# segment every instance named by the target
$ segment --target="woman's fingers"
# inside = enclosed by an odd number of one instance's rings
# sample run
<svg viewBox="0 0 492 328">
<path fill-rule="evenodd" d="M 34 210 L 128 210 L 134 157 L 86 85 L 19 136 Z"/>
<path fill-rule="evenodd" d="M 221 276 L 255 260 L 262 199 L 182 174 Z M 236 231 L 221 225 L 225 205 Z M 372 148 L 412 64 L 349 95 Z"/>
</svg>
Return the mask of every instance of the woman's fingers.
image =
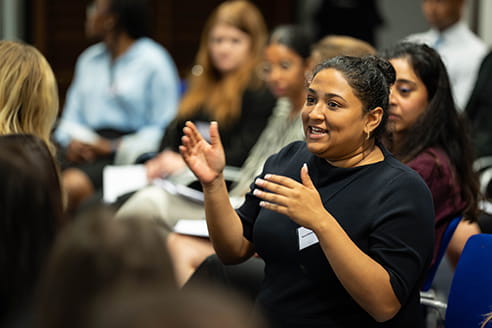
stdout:
<svg viewBox="0 0 492 328">
<path fill-rule="evenodd" d="M 184 134 L 190 138 L 190 140 L 191 144 L 195 144 L 201 141 L 203 138 L 196 127 L 194 123 L 190 121 L 187 121 L 183 130 Z"/>
<path fill-rule="evenodd" d="M 276 191 L 278 189 L 271 189 L 269 188 L 285 187 L 290 189 L 294 188 L 300 184 L 296 181 L 290 178 L 283 176 L 270 174 L 266 174 L 263 179 L 259 178 L 254 182 L 259 186 L 263 187 L 272 191 Z"/>
<path fill-rule="evenodd" d="M 309 175 L 307 163 L 304 163 L 301 169 L 300 176 L 301 174 L 301 180 L 304 186 L 309 187 L 307 188 L 315 189 L 314 183 L 312 181 Z"/>
<path fill-rule="evenodd" d="M 218 127 L 218 123 L 216 121 L 212 121 L 214 122 L 211 122 L 209 132 L 210 130 L 210 139 L 212 147 L 216 148 L 217 147 L 222 147 L 219 131 Z"/>
</svg>

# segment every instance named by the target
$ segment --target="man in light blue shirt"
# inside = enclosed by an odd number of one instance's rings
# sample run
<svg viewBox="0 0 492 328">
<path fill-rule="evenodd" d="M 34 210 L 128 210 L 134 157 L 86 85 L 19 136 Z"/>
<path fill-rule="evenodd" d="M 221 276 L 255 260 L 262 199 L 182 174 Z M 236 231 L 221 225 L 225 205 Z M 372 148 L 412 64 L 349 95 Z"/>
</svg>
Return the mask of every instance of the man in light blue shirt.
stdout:
<svg viewBox="0 0 492 328">
<path fill-rule="evenodd" d="M 464 0 L 422 0 L 422 10 L 431 28 L 427 32 L 413 34 L 407 37 L 404 41 L 424 43 L 434 48 L 441 56 L 448 72 L 452 88 L 453 94 L 456 104 L 460 110 L 464 110 L 476 81 L 480 65 L 487 52 L 487 45 L 471 31 L 465 22 L 461 20 L 463 15 L 464 7 Z"/>
<path fill-rule="evenodd" d="M 67 94 L 66 103 L 54 134 L 54 138 L 61 148 L 60 154 L 62 158 L 62 182 L 67 193 L 69 210 L 74 210 L 86 199 L 102 187 L 102 174 L 104 167 L 109 164 L 132 164 L 140 154 L 151 151 L 157 151 L 164 130 L 177 113 L 180 83 L 175 65 L 171 57 L 163 47 L 148 37 L 148 8 L 145 0 L 94 0 L 88 8 L 86 26 L 86 35 L 103 41 L 90 47 L 82 53 L 77 61 L 74 78 Z"/>
</svg>

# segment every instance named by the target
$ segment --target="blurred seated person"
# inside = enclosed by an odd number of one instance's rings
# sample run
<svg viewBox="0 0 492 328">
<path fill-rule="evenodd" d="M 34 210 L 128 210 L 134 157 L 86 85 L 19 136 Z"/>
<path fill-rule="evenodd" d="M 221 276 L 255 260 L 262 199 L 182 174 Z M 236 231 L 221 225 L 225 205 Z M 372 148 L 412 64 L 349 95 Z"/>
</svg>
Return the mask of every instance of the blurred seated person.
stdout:
<svg viewBox="0 0 492 328">
<path fill-rule="evenodd" d="M 435 261 L 443 233 L 451 220 L 459 215 L 463 217 L 448 247 L 448 257 L 453 266 L 456 265 L 465 243 L 469 236 L 480 232 L 477 224 L 479 191 L 478 180 L 473 169 L 473 155 L 471 143 L 466 123 L 457 111 L 453 98 L 447 71 L 438 53 L 426 45 L 410 43 L 400 43 L 384 51 L 382 55 L 389 60 L 396 70 L 396 82 L 391 89 L 388 125 L 385 141 L 389 150 L 400 160 L 419 173 L 432 192 L 435 214 L 435 241 L 433 262 Z"/>
<path fill-rule="evenodd" d="M 86 26 L 86 33 L 89 37 L 102 41 L 86 49 L 77 60 L 74 78 L 68 92 L 65 106 L 57 128 L 53 136 L 61 147 L 63 185 L 67 189 L 69 210 L 75 211 L 82 202 L 102 187 L 102 172 L 105 164 L 132 164 L 141 153 L 157 150 L 164 130 L 176 114 L 179 92 L 179 80 L 175 64 L 166 50 L 160 45 L 148 37 L 148 8 L 145 0 L 95 0 L 89 5 Z"/>
<path fill-rule="evenodd" d="M 43 273 L 38 292 L 34 316 L 35 326 L 41 328 L 88 327 L 89 314 L 93 306 L 101 296 L 120 286 L 130 285 L 137 286 L 144 291 L 148 288 L 159 290 L 177 290 L 169 257 L 162 237 L 153 222 L 129 218 L 115 221 L 113 209 L 103 206 L 93 208 L 83 213 L 60 233 L 56 240 Z"/>
<path fill-rule="evenodd" d="M 145 166 L 149 182 L 157 178 L 176 176 L 188 170 L 179 152 L 183 128 L 186 121 L 191 120 L 206 134 L 209 128 L 210 121 L 221 122 L 221 132 L 224 136 L 224 147 L 229 166 L 242 167 L 250 151 L 257 142 L 272 113 L 276 100 L 258 74 L 267 37 L 266 26 L 261 13 L 250 1 L 224 1 L 216 8 L 207 21 L 203 30 L 199 49 L 196 58 L 196 64 L 189 79 L 189 86 L 180 104 L 177 117 L 169 126 L 161 143 L 161 152 L 154 158 L 147 161 Z M 177 219 L 194 217 L 198 214 L 202 217 L 202 206 L 180 197 L 174 197 L 159 186 L 150 185 L 138 191 L 125 202 L 117 214 L 118 218 L 127 215 L 143 218 L 160 219 L 168 230 L 173 226 Z"/>
<path fill-rule="evenodd" d="M 481 63 L 487 52 L 487 46 L 481 39 L 474 34 L 462 19 L 466 0 L 422 0 L 422 11 L 427 21 L 431 28 L 426 32 L 413 34 L 407 37 L 404 41 L 424 43 L 433 48 L 440 54 L 449 74 L 449 78 L 452 88 L 452 93 L 459 111 L 463 111 L 468 101 L 477 77 L 478 71 Z"/>
<path fill-rule="evenodd" d="M 63 199 L 57 166 L 53 158 L 56 149 L 50 138 L 59 109 L 58 90 L 55 77 L 51 68 L 45 57 L 33 46 L 21 42 L 0 40 L 0 123 L 0 170 L 2 185 L 0 201 L 1 224 L 0 239 L 0 326 L 15 325 L 29 316 L 32 296 L 40 272 L 58 230 L 65 222 Z"/>
<path fill-rule="evenodd" d="M 492 89 L 492 52 L 489 52 L 482 62 L 479 70 L 477 79 L 468 103 L 465 112 L 470 122 L 471 126 L 470 130 L 475 151 L 475 157 L 478 158 L 486 156 L 492 156 L 492 100 L 490 96 Z"/>
<path fill-rule="evenodd" d="M 0 135 L 13 134 L 32 134 L 42 139 L 49 148 L 51 153 L 55 154 L 55 147 L 51 139 L 51 133 L 57 117 L 59 109 L 58 89 L 54 74 L 47 60 L 37 49 L 30 45 L 14 41 L 0 40 L 0 86 Z"/>
</svg>

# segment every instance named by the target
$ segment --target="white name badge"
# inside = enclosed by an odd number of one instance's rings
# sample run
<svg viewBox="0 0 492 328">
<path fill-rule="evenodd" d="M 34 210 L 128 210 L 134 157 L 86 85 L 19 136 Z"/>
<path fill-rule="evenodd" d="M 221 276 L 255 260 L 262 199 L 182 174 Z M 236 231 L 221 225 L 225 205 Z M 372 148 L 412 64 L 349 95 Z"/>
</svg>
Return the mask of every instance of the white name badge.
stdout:
<svg viewBox="0 0 492 328">
<path fill-rule="evenodd" d="M 303 249 L 315 244 L 319 242 L 319 241 L 315 233 L 311 230 L 304 227 L 299 227 L 297 230 L 298 234 L 299 244 L 299 250 L 303 250 Z"/>
</svg>

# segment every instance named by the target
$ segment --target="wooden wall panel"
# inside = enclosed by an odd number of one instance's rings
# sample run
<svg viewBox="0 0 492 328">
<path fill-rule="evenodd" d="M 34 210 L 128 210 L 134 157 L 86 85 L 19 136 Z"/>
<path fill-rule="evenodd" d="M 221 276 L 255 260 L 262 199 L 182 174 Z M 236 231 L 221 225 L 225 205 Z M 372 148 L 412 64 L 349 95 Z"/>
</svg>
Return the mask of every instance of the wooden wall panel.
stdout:
<svg viewBox="0 0 492 328">
<path fill-rule="evenodd" d="M 86 9 L 89 0 L 26 0 L 26 21 L 27 41 L 37 47 L 45 55 L 52 66 L 59 84 L 61 103 L 63 104 L 66 91 L 72 79 L 75 63 L 78 56 L 90 43 L 85 36 L 84 29 Z M 186 76 L 193 63 L 199 40 L 202 27 L 207 17 L 217 5 L 224 1 L 218 0 L 150 0 L 153 14 L 152 25 L 152 37 L 168 49 L 175 61 L 181 76 Z M 280 23 L 289 23 L 294 21 L 296 0 L 252 0 L 259 8 L 265 16 L 269 29 Z"/>
</svg>

